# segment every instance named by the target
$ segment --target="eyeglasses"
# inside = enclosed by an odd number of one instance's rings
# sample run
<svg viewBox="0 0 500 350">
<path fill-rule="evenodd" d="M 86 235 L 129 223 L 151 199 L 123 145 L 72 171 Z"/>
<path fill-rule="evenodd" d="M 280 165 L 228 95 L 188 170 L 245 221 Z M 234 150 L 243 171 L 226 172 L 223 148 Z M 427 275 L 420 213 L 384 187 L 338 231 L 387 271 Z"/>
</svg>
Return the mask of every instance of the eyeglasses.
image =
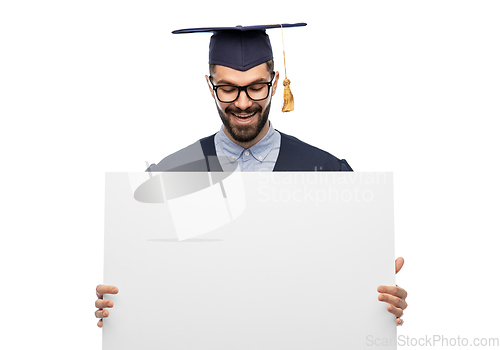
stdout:
<svg viewBox="0 0 500 350">
<path fill-rule="evenodd" d="M 211 84 L 216 95 L 218 100 L 223 103 L 230 103 L 235 101 L 239 98 L 241 90 L 245 92 L 250 100 L 257 101 L 265 100 L 269 95 L 270 88 L 274 79 L 275 73 L 273 72 L 270 82 L 254 83 L 249 85 L 243 86 L 229 85 L 214 85 L 211 75 L 209 78 Z"/>
</svg>

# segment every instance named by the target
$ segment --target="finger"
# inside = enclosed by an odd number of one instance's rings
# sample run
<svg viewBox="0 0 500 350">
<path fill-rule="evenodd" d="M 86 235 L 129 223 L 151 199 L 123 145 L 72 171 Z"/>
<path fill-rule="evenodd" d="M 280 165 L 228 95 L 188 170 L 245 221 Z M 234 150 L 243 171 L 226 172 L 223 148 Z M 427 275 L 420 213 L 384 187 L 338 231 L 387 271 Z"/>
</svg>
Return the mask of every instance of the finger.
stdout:
<svg viewBox="0 0 500 350">
<path fill-rule="evenodd" d="M 394 306 L 390 304 L 387 306 L 387 310 L 391 313 L 397 317 L 401 317 L 403 314 L 403 310 L 400 308 Z"/>
<path fill-rule="evenodd" d="M 102 299 L 104 294 L 117 294 L 118 292 L 118 288 L 114 286 L 108 285 L 98 285 L 96 288 L 96 294 L 98 298 Z"/>
<path fill-rule="evenodd" d="M 402 319 L 398 317 L 397 316 L 396 321 L 397 326 L 402 326 L 404 322 L 403 319 Z"/>
<path fill-rule="evenodd" d="M 406 301 L 401 299 L 398 297 L 388 294 L 379 294 L 378 299 L 379 301 L 386 302 L 389 304 L 401 309 L 406 309 L 407 305 Z"/>
<path fill-rule="evenodd" d="M 109 311 L 105 310 L 96 310 L 95 313 L 95 317 L 98 318 L 105 318 L 109 316 Z"/>
<path fill-rule="evenodd" d="M 97 325 L 100 329 L 101 327 L 102 329 L 103 323 L 102 319 L 98 321 Z"/>
<path fill-rule="evenodd" d="M 402 257 L 398 257 L 395 262 L 395 273 L 397 274 L 401 269 L 404 264 L 404 259 Z"/>
<path fill-rule="evenodd" d="M 382 286 L 378 286 L 377 291 L 380 293 L 384 293 L 393 295 L 398 297 L 404 300 L 406 299 L 408 294 L 405 289 L 402 288 L 398 286 L 390 286 L 380 285 Z"/>
<path fill-rule="evenodd" d="M 109 300 L 97 299 L 95 303 L 95 307 L 100 309 L 107 308 L 111 308 L 115 305 L 114 304 L 113 302 Z"/>
</svg>

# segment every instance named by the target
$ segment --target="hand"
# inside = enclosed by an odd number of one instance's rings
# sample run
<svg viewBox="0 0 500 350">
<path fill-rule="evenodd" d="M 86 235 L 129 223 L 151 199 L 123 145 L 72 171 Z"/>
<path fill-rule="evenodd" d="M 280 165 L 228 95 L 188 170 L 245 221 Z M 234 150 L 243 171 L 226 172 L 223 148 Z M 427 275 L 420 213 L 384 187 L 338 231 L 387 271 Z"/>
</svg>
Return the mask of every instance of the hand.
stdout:
<svg viewBox="0 0 500 350">
<path fill-rule="evenodd" d="M 99 309 L 95 312 L 95 316 L 100 319 L 97 324 L 100 329 L 103 325 L 103 318 L 109 317 L 109 311 L 103 308 L 112 308 L 114 304 L 111 300 L 103 300 L 104 294 L 118 294 L 118 288 L 114 286 L 106 285 L 98 285 L 96 288 L 96 294 L 98 298 L 96 301 L 95 306 Z"/>
<path fill-rule="evenodd" d="M 385 286 L 381 285 L 376 289 L 379 293 L 378 300 L 388 303 L 387 310 L 396 316 L 396 324 L 399 326 L 403 325 L 403 320 L 400 318 L 403 314 L 403 310 L 407 308 L 408 305 L 405 300 L 407 296 L 407 292 L 402 288 L 397 286 Z M 400 257 L 395 260 L 395 265 L 396 275 L 400 270 L 404 263 L 404 259 Z"/>
</svg>

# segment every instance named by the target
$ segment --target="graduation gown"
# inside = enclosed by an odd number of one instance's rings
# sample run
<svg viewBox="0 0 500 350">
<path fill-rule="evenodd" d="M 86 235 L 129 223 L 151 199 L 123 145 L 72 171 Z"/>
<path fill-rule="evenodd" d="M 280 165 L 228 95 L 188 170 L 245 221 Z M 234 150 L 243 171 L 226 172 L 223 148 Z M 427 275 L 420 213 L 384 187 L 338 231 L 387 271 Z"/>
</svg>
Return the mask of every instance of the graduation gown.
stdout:
<svg viewBox="0 0 500 350">
<path fill-rule="evenodd" d="M 327 152 L 306 143 L 292 136 L 280 132 L 281 136 L 281 143 L 278 157 L 273 171 L 353 171 L 345 159 L 339 159 Z M 157 164 L 153 164 L 145 171 L 210 171 L 212 172 L 223 171 L 217 157 L 214 140 L 215 134 L 213 134 L 200 140 L 189 146 L 173 154 L 166 157 Z"/>
</svg>

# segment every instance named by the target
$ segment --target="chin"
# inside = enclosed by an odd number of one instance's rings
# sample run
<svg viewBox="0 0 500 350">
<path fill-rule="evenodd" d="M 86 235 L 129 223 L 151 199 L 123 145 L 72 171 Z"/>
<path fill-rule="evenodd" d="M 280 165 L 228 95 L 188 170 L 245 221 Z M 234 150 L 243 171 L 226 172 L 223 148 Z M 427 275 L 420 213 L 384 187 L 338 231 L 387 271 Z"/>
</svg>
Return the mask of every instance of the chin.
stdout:
<svg viewBox="0 0 500 350">
<path fill-rule="evenodd" d="M 256 111 L 255 115 L 250 123 L 246 124 L 238 124 L 230 111 L 223 112 L 217 105 L 218 109 L 219 115 L 226 129 L 234 140 L 240 143 L 245 143 L 250 142 L 256 138 L 264 128 L 268 121 L 268 116 L 270 109 L 270 102 L 267 107 L 263 110 Z"/>
<path fill-rule="evenodd" d="M 257 119 L 250 124 L 246 125 L 241 125 L 237 124 L 233 121 L 231 115 L 230 117 L 229 127 L 227 124 L 226 126 L 231 136 L 238 142 L 244 143 L 249 142 L 255 139 L 260 133 L 263 129 L 267 122 L 268 118 L 262 118 L 262 115 L 260 114 L 255 117 Z"/>
</svg>

